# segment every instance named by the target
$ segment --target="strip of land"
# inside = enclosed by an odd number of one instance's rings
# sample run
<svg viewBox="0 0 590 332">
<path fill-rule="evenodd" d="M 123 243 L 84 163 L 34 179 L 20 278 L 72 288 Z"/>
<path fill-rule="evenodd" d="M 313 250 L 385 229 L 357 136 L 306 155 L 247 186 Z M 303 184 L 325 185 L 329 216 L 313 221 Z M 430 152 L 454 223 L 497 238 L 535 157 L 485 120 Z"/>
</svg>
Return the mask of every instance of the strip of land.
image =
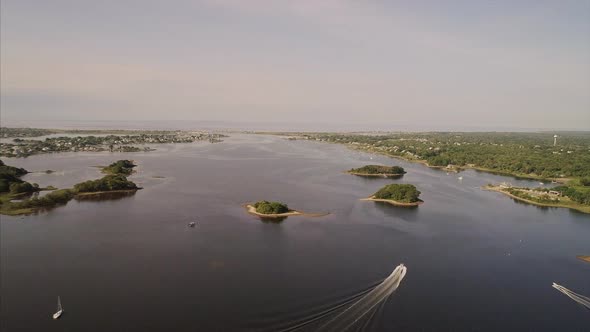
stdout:
<svg viewBox="0 0 590 332">
<path fill-rule="evenodd" d="M 98 196 L 108 194 L 119 194 L 130 193 L 134 193 L 141 189 L 140 187 L 135 189 L 119 190 L 104 191 L 90 192 L 85 192 L 77 193 L 74 197 L 74 198 L 78 197 L 91 196 Z"/>
<path fill-rule="evenodd" d="M 288 212 L 276 214 L 265 214 L 257 212 L 255 207 L 253 205 L 249 204 L 245 204 L 244 206 L 246 209 L 248 213 L 261 217 L 268 218 L 279 218 L 291 216 L 297 216 L 316 217 L 320 217 L 325 216 L 330 214 L 328 213 L 306 213 L 301 211 L 291 210 Z"/>
<path fill-rule="evenodd" d="M 383 173 L 373 174 L 354 172 L 348 171 L 346 173 L 358 176 L 369 177 L 400 177 L 404 175 L 405 174 L 391 174 Z"/>
<path fill-rule="evenodd" d="M 420 205 L 424 202 L 423 201 L 411 202 L 401 202 L 389 199 L 379 199 L 374 197 L 376 196 L 370 196 L 372 197 L 364 198 L 363 198 L 359 200 L 366 201 L 383 202 L 402 207 L 412 207 Z"/>
<path fill-rule="evenodd" d="M 545 207 L 567 208 L 572 209 L 586 213 L 590 213 L 590 206 L 580 204 L 573 201 L 565 197 L 556 198 L 556 200 L 552 202 L 541 202 L 526 198 L 515 195 L 507 191 L 509 189 L 504 186 L 498 186 L 488 185 L 481 188 L 485 190 L 498 192 L 510 197 L 516 200 L 527 203 L 533 205 Z M 524 192 L 529 192 L 530 190 L 526 188 L 512 188 Z"/>
<path fill-rule="evenodd" d="M 590 263 L 590 255 L 581 255 L 577 256 L 577 258 L 586 262 Z"/>
</svg>

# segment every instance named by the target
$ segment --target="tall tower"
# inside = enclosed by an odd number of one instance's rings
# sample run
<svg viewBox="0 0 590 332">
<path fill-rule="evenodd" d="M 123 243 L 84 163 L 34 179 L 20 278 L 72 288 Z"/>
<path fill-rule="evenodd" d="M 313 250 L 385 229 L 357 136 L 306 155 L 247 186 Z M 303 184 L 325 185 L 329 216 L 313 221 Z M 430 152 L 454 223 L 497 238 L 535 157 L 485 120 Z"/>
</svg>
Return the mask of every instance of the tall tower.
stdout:
<svg viewBox="0 0 590 332">
<path fill-rule="evenodd" d="M 558 135 L 554 135 L 554 145 L 555 147 L 557 143 L 557 139 Z"/>
</svg>

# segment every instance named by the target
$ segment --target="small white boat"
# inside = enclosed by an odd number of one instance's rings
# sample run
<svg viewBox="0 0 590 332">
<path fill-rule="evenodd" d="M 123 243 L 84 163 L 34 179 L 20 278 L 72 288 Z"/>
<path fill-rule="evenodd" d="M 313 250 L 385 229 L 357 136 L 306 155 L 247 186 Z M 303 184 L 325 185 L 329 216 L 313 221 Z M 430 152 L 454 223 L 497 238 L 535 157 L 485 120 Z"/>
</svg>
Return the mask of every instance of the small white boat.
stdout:
<svg viewBox="0 0 590 332">
<path fill-rule="evenodd" d="M 461 176 L 457 178 L 459 179 L 457 180 L 463 180 L 463 177 Z"/>
<path fill-rule="evenodd" d="M 59 295 L 58 298 L 57 313 L 56 311 L 53 315 L 53 319 L 59 319 L 63 312 L 63 309 L 61 303 Z"/>
<path fill-rule="evenodd" d="M 191 222 L 187 225 L 190 227 L 195 227 L 196 223 L 195 222 Z"/>
</svg>

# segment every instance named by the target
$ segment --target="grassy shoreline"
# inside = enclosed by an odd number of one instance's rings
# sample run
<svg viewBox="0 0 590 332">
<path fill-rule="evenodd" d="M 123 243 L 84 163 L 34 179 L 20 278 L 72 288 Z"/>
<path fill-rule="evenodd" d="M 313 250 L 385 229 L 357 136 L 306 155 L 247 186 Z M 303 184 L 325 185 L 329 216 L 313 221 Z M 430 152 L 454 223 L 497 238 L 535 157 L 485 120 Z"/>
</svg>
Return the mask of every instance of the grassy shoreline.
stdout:
<svg viewBox="0 0 590 332">
<path fill-rule="evenodd" d="M 362 201 L 384 202 L 391 204 L 395 206 L 404 207 L 416 207 L 424 203 L 422 200 L 420 200 L 416 202 L 401 202 L 389 199 L 378 199 L 373 197 L 375 196 L 370 196 L 370 197 L 359 199 Z"/>
<path fill-rule="evenodd" d="M 127 193 L 133 193 L 138 191 L 139 190 L 143 189 L 144 188 L 139 187 L 135 189 L 127 189 L 119 190 L 105 191 L 91 192 L 87 192 L 77 193 L 74 198 L 78 197 L 89 196 L 94 196 L 108 194 Z"/>
<path fill-rule="evenodd" d="M 590 206 L 581 205 L 573 202 L 569 204 L 563 203 L 544 203 L 538 202 L 520 197 L 512 194 L 504 190 L 498 186 L 491 186 L 483 186 L 482 189 L 501 193 L 514 199 L 523 202 L 533 205 L 544 207 L 567 208 L 590 214 Z"/>
</svg>

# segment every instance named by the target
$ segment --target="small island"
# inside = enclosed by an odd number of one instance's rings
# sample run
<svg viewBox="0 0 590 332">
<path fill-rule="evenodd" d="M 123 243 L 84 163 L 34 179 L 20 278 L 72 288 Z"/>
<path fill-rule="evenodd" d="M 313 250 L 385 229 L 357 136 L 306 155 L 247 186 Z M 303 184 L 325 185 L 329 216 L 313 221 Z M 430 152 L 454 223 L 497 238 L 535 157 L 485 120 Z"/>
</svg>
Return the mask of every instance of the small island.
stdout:
<svg viewBox="0 0 590 332">
<path fill-rule="evenodd" d="M 1 160 L 0 162 L 0 214 L 11 215 L 23 215 L 30 214 L 67 204 L 71 199 L 83 199 L 87 196 L 91 195 L 97 197 L 108 194 L 114 194 L 131 195 L 141 188 L 131 181 L 128 180 L 124 174 L 109 174 L 100 179 L 87 181 L 77 184 L 72 188 L 56 190 L 53 187 L 41 188 L 35 183 L 31 184 L 19 178 L 29 172 L 23 169 L 5 165 Z M 53 190 L 40 198 L 38 195 L 32 195 L 42 190 Z M 110 165 L 130 165 L 124 159 Z M 123 170 L 118 170 L 121 172 L 128 172 Z"/>
<path fill-rule="evenodd" d="M 266 218 L 282 218 L 290 216 L 297 216 L 318 217 L 327 215 L 330 213 L 307 213 L 300 211 L 294 210 L 289 208 L 287 204 L 279 202 L 262 200 L 252 204 L 245 204 L 245 209 L 246 207 L 248 213 L 261 217 Z"/>
<path fill-rule="evenodd" d="M 137 166 L 138 165 L 135 165 L 133 161 L 129 160 L 119 160 L 105 167 L 102 167 L 102 172 L 108 174 L 116 174 L 129 175 L 133 173 L 133 168 Z"/>
<path fill-rule="evenodd" d="M 406 173 L 402 167 L 398 166 L 368 165 L 358 168 L 354 168 L 346 172 L 353 175 L 368 177 L 400 177 Z"/>
<path fill-rule="evenodd" d="M 581 255 L 577 256 L 577 258 L 583 261 L 590 263 L 590 255 Z"/>
<path fill-rule="evenodd" d="M 417 206 L 423 203 L 419 198 L 420 193 L 414 185 L 408 184 L 390 184 L 385 186 L 378 191 L 370 197 L 362 199 L 361 200 L 369 201 L 382 202 L 389 203 L 396 206 L 407 207 L 412 207 Z"/>
</svg>

